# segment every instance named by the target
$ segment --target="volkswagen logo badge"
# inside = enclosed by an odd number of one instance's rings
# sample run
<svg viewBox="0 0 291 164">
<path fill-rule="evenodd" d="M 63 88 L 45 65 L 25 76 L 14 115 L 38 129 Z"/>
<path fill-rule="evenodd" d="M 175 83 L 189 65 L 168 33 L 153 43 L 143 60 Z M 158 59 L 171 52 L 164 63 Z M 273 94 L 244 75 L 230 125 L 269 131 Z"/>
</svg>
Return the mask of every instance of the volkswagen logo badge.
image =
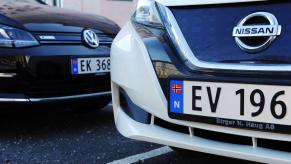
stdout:
<svg viewBox="0 0 291 164">
<path fill-rule="evenodd" d="M 83 39 L 87 45 L 91 47 L 92 48 L 97 48 L 99 45 L 99 39 L 97 35 L 94 31 L 90 30 L 84 30 L 83 33 Z"/>
<path fill-rule="evenodd" d="M 235 39 L 236 44 L 244 51 L 251 53 L 261 52 L 267 48 L 273 43 L 277 36 L 279 36 L 281 33 L 282 28 L 279 24 L 276 18 L 273 14 L 266 12 L 257 12 L 247 16 L 240 21 L 236 27 L 234 27 L 233 32 L 233 36 Z"/>
</svg>

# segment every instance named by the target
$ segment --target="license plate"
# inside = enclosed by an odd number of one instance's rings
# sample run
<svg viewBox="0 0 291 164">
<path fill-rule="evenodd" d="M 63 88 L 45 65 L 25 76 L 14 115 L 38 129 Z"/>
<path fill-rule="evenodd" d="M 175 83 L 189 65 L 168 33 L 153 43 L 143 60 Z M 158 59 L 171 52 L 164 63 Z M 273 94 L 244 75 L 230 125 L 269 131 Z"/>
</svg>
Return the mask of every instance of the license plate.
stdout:
<svg viewBox="0 0 291 164">
<path fill-rule="evenodd" d="M 79 58 L 71 59 L 71 67 L 72 73 L 73 75 L 86 74 L 106 73 L 110 72 L 110 58 L 108 57 L 103 57 L 101 58 Z"/>
<path fill-rule="evenodd" d="M 217 82 L 190 81 L 184 80 L 171 80 L 169 87 L 169 116 L 174 119 L 178 119 L 212 124 L 231 127 L 242 128 L 264 131 L 268 131 L 286 133 L 291 133 L 291 86 L 266 85 L 229 83 Z"/>
</svg>

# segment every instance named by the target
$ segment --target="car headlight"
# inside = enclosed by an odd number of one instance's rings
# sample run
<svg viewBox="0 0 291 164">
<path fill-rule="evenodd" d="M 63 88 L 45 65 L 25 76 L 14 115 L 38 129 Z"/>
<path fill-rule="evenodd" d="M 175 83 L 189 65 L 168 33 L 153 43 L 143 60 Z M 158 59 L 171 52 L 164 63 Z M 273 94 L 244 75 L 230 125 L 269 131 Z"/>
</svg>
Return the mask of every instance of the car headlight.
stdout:
<svg viewBox="0 0 291 164">
<path fill-rule="evenodd" d="M 163 28 L 163 24 L 160 17 L 155 1 L 156 0 L 139 0 L 137 4 L 137 8 L 132 18 L 132 20 L 136 22 L 147 26 L 151 26 L 159 28 Z"/>
<path fill-rule="evenodd" d="M 34 38 L 32 34 L 26 31 L 7 26 L 1 25 L 0 26 L 0 47 L 15 47 L 17 48 L 26 47 L 39 45 L 39 42 Z"/>
</svg>

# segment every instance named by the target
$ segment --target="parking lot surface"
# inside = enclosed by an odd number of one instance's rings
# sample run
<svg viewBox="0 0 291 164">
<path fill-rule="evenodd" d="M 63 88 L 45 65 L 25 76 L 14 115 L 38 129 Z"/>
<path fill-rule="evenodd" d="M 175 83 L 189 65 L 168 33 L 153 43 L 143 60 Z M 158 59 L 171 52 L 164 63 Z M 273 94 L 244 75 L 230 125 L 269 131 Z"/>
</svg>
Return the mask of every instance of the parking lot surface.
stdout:
<svg viewBox="0 0 291 164">
<path fill-rule="evenodd" d="M 0 128 L 0 163 L 111 163 L 127 163 L 131 162 L 142 163 L 207 163 L 227 162 L 246 163 L 248 162 L 237 160 L 198 153 L 194 153 L 189 156 L 183 156 L 176 153 L 168 147 L 160 145 L 147 143 L 128 139 L 120 135 L 116 129 L 113 120 L 112 107 L 109 106 L 101 110 L 94 110 L 83 112 L 74 112 L 70 110 L 40 110 L 19 109 L 15 111 L 1 111 Z"/>
</svg>

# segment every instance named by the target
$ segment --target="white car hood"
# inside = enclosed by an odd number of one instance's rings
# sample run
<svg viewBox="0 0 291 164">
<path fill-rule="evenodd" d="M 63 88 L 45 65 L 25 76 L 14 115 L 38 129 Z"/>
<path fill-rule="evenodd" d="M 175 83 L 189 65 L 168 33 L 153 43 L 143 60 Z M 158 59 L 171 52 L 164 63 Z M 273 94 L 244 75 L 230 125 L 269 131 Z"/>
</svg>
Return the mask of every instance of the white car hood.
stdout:
<svg viewBox="0 0 291 164">
<path fill-rule="evenodd" d="M 163 5 L 168 6 L 179 6 L 196 5 L 201 5 L 214 4 L 231 3 L 247 2 L 262 1 L 267 1 L 265 0 L 157 0 L 155 1 Z"/>
</svg>

